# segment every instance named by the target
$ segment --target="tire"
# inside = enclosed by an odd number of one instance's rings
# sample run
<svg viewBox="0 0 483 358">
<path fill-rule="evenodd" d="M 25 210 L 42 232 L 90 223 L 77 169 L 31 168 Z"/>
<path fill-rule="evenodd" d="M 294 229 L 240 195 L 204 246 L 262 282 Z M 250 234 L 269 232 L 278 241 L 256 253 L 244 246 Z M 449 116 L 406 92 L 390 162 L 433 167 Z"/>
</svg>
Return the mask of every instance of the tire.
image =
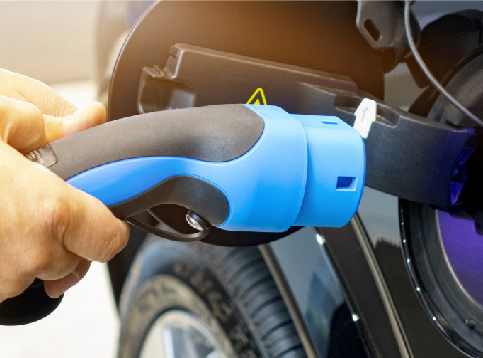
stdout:
<svg viewBox="0 0 483 358">
<path fill-rule="evenodd" d="M 262 256 L 257 247 L 232 248 L 212 246 L 202 243 L 182 243 L 156 239 L 148 241 L 136 258 L 125 286 L 121 300 L 121 331 L 118 357 L 123 358 L 139 357 L 142 352 L 151 329 L 158 322 L 162 321 L 170 314 L 178 312 L 203 322 L 224 352 L 221 356 L 232 357 L 299 358 L 306 357 L 303 347 L 284 303 Z"/>
</svg>

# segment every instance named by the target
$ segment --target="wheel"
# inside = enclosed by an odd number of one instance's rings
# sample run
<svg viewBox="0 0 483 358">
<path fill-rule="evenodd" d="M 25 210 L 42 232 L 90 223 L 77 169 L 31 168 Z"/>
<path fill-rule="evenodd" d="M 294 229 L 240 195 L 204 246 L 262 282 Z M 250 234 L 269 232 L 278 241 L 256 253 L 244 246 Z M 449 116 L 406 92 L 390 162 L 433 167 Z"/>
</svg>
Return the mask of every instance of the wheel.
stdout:
<svg viewBox="0 0 483 358">
<path fill-rule="evenodd" d="M 118 356 L 122 358 L 139 357 L 143 358 L 158 357 L 245 357 L 292 358 L 307 357 L 284 303 L 261 254 L 257 247 L 232 248 L 211 246 L 203 243 L 182 243 L 150 238 L 139 253 L 133 265 L 121 299 L 121 332 Z"/>
</svg>

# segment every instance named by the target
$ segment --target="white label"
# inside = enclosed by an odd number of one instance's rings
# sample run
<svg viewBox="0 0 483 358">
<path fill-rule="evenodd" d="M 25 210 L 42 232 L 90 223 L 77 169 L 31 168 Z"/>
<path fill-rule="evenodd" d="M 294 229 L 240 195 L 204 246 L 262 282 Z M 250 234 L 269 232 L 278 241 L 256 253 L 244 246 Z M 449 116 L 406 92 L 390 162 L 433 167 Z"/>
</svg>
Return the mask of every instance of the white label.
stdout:
<svg viewBox="0 0 483 358">
<path fill-rule="evenodd" d="M 355 112 L 356 119 L 354 123 L 353 128 L 357 130 L 364 139 L 367 139 L 372 123 L 376 121 L 377 109 L 377 103 L 373 100 L 366 98 L 364 98 L 360 104 Z"/>
</svg>

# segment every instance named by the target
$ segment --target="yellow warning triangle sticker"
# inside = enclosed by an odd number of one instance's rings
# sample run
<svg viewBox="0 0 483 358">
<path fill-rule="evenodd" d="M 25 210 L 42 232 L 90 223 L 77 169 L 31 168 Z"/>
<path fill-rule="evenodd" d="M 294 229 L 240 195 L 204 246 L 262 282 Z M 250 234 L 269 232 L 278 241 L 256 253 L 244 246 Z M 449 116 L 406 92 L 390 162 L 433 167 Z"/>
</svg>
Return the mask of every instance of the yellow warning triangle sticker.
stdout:
<svg viewBox="0 0 483 358">
<path fill-rule="evenodd" d="M 265 96 L 262 88 L 258 88 L 253 94 L 250 98 L 246 104 L 263 105 L 267 105 L 266 98 Z"/>
</svg>

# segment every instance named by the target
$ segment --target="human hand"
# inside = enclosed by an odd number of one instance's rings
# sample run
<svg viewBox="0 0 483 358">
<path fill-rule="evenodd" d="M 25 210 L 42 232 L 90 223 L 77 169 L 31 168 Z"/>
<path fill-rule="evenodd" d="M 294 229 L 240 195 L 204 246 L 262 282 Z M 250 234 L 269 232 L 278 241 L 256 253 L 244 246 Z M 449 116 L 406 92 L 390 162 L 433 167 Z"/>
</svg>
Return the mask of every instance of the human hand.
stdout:
<svg viewBox="0 0 483 358">
<path fill-rule="evenodd" d="M 79 109 L 61 97 L 49 87 L 38 81 L 0 69 L 0 173 L 0 227 L 2 234 L 0 238 L 0 302 L 23 292 L 36 278 L 43 279 L 46 292 L 50 297 L 57 297 L 78 282 L 86 273 L 92 261 L 106 262 L 126 245 L 129 233 L 128 226 L 117 218 L 97 199 L 67 184 L 53 173 L 37 164 L 32 163 L 22 155 L 69 134 L 103 123 L 105 119 L 105 109 L 99 102 Z"/>
</svg>

